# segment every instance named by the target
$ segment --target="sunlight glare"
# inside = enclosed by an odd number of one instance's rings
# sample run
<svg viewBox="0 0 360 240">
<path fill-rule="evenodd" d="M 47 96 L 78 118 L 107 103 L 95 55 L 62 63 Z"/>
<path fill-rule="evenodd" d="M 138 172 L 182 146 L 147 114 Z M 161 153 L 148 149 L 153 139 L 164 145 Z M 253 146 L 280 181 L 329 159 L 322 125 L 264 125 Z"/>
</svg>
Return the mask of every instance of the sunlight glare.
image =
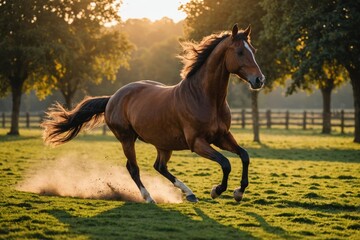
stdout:
<svg viewBox="0 0 360 240">
<path fill-rule="evenodd" d="M 190 0 L 150 0 L 152 1 L 146 0 L 123 0 L 119 13 L 123 21 L 125 21 L 130 18 L 147 18 L 152 21 L 159 20 L 164 17 L 167 17 L 173 19 L 175 23 L 182 20 L 186 18 L 186 14 L 178 9 L 181 5 L 186 3 Z"/>
</svg>

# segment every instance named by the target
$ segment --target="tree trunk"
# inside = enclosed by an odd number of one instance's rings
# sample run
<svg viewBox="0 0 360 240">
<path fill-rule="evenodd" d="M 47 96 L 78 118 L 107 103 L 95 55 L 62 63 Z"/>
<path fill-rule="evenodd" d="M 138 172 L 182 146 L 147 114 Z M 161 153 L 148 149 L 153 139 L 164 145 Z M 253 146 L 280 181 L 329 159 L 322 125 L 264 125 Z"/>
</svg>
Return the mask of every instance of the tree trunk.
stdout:
<svg viewBox="0 0 360 240">
<path fill-rule="evenodd" d="M 65 103 L 65 108 L 69 110 L 72 109 L 72 96 L 70 95 L 64 95 Z"/>
<path fill-rule="evenodd" d="M 12 102 L 12 106 L 11 125 L 10 132 L 8 132 L 8 135 L 19 135 L 19 117 L 20 113 L 21 99 L 23 84 L 24 81 L 11 79 Z"/>
<path fill-rule="evenodd" d="M 324 134 L 330 134 L 331 132 L 331 96 L 332 88 L 328 87 L 326 87 L 320 89 L 322 94 L 323 100 L 323 113 L 322 132 Z"/>
<path fill-rule="evenodd" d="M 65 102 L 65 108 L 69 110 L 72 109 L 73 99 L 77 90 L 79 89 L 80 85 L 80 81 L 77 81 L 77 79 L 71 78 L 62 78 L 60 82 L 59 88 L 64 98 Z"/>
<path fill-rule="evenodd" d="M 347 69 L 349 73 L 350 78 L 353 90 L 354 105 L 355 115 L 355 131 L 354 142 L 359 143 L 360 143 L 360 72 L 359 68 L 353 68 L 349 67 Z"/>
<path fill-rule="evenodd" d="M 61 88 L 60 89 L 60 90 L 64 98 L 65 102 L 64 107 L 69 110 L 72 109 L 72 104 L 74 93 L 66 89 L 67 90 L 65 90 Z"/>
<path fill-rule="evenodd" d="M 253 91 L 251 92 L 252 106 L 252 118 L 253 124 L 252 122 L 253 128 L 253 132 L 254 136 L 253 141 L 258 142 L 260 143 L 259 128 L 259 119 L 258 102 L 258 96 L 259 92 L 257 91 Z"/>
</svg>

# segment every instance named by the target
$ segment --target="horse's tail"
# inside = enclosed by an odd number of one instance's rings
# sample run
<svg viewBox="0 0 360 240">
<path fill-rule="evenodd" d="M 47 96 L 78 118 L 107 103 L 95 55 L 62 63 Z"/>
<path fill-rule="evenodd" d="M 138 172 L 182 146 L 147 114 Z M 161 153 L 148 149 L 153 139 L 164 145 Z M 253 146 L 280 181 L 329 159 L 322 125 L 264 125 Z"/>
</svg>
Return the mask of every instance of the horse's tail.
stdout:
<svg viewBox="0 0 360 240">
<path fill-rule="evenodd" d="M 90 97 L 86 98 L 76 106 L 73 110 L 69 111 L 65 110 L 58 102 L 52 107 L 49 110 L 46 114 L 46 118 L 40 126 L 44 128 L 43 137 L 45 143 L 52 145 L 59 145 L 67 142 L 73 139 L 84 128 L 90 129 L 103 122 L 105 109 L 110 97 L 106 96 L 102 97 Z"/>
</svg>

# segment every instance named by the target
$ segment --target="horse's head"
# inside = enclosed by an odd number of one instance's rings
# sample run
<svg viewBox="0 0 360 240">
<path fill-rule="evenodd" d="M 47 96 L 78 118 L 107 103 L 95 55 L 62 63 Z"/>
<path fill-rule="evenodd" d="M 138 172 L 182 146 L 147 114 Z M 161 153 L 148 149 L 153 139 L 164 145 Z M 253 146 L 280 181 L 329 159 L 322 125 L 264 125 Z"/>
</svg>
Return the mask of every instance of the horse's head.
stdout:
<svg viewBox="0 0 360 240">
<path fill-rule="evenodd" d="M 249 41 L 251 29 L 249 25 L 244 31 L 238 32 L 238 27 L 236 23 L 232 30 L 231 38 L 231 42 L 226 52 L 225 60 L 226 62 L 226 67 L 229 72 L 235 74 L 245 81 L 249 83 L 251 89 L 256 90 L 260 90 L 264 85 L 265 81 L 265 77 L 259 67 L 255 59 L 254 53 L 256 51 Z"/>
</svg>

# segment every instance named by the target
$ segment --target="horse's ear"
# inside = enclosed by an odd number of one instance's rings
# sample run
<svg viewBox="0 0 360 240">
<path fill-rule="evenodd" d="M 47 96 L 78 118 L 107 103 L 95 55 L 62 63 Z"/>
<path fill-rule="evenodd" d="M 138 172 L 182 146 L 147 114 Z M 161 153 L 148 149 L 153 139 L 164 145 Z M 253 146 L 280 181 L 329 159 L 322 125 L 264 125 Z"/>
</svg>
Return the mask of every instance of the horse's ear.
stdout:
<svg viewBox="0 0 360 240">
<path fill-rule="evenodd" d="M 251 26 L 249 23 L 248 27 L 244 30 L 244 35 L 247 37 L 249 37 L 251 33 Z"/>
<path fill-rule="evenodd" d="M 232 38 L 233 38 L 237 35 L 238 31 L 238 24 L 237 23 L 235 24 L 234 25 L 232 29 Z"/>
</svg>

